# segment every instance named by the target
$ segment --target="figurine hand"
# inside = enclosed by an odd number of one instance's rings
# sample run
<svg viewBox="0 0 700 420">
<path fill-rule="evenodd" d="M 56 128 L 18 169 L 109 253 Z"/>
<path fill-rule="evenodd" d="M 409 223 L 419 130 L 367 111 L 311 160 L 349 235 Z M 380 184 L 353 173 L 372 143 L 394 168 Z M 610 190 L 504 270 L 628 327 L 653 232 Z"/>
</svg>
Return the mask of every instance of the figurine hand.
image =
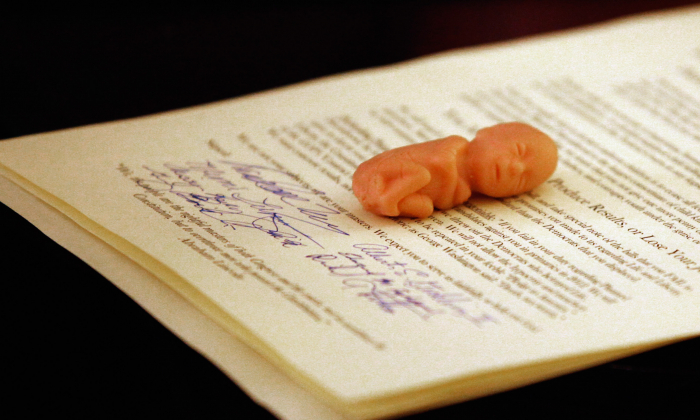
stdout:
<svg viewBox="0 0 700 420">
<path fill-rule="evenodd" d="M 394 154 L 386 155 L 382 154 L 361 164 L 358 168 L 353 178 L 353 189 L 360 202 L 367 210 L 379 215 L 394 216 L 413 214 L 417 217 L 425 217 L 433 212 L 433 202 L 426 196 L 416 193 L 430 182 L 431 174 L 426 168 L 410 160 L 402 159 L 394 159 Z"/>
</svg>

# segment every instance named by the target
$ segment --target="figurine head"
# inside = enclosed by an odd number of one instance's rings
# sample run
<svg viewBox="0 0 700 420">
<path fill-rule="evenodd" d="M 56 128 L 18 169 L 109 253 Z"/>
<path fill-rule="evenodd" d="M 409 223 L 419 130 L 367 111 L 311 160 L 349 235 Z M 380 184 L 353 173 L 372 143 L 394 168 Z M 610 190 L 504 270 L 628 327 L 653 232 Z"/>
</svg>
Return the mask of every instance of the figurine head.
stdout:
<svg viewBox="0 0 700 420">
<path fill-rule="evenodd" d="M 550 137 L 529 125 L 514 122 L 497 125 L 479 130 L 474 139 L 470 142 L 467 157 L 467 163 L 469 184 L 472 190 L 493 197 L 505 197 L 519 194 L 529 191 L 547 180 L 553 173 L 556 168 L 558 157 L 556 144 Z"/>
</svg>

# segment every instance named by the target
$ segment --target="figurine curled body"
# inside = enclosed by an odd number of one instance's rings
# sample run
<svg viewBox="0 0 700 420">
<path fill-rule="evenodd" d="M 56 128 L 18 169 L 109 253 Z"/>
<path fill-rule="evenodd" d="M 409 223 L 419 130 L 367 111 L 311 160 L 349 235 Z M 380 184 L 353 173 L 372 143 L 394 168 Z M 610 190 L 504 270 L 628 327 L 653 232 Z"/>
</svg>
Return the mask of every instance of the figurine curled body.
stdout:
<svg viewBox="0 0 700 420">
<path fill-rule="evenodd" d="M 358 167 L 353 178 L 353 191 L 365 209 L 379 215 L 392 216 L 427 217 L 436 209 L 445 210 L 465 202 L 476 192 L 495 197 L 511 196 L 531 190 L 551 176 L 557 166 L 557 147 L 550 137 L 529 125 L 515 122 L 496 125 L 480 130 L 471 142 L 460 136 L 454 136 L 390 150 L 373 157 Z"/>
</svg>

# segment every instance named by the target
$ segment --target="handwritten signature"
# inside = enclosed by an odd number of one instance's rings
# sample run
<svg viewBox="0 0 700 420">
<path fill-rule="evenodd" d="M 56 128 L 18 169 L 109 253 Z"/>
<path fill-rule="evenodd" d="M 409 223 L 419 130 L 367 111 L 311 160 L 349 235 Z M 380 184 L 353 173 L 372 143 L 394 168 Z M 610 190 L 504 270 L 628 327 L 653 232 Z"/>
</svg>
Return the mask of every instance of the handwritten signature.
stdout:
<svg viewBox="0 0 700 420">
<path fill-rule="evenodd" d="M 344 235 L 349 235 L 329 219 L 341 212 L 314 201 L 321 192 L 299 186 L 291 176 L 285 172 L 263 166 L 230 161 L 204 161 L 181 164 L 165 163 L 163 170 L 144 166 L 149 172 L 149 178 L 137 180 L 138 185 L 148 190 L 172 194 L 192 205 L 203 215 L 214 219 L 232 230 L 251 229 L 259 231 L 280 242 L 285 247 L 314 245 L 324 248 L 314 236 L 319 230 Z"/>
<path fill-rule="evenodd" d="M 308 258 L 326 268 L 331 276 L 339 277 L 344 287 L 355 290 L 357 296 L 375 304 L 384 312 L 394 314 L 401 309 L 408 310 L 422 319 L 427 320 L 437 315 L 449 315 L 465 319 L 478 326 L 491 322 L 498 322 L 496 318 L 478 309 L 472 298 L 460 292 L 448 292 L 437 280 L 431 280 L 428 273 L 408 267 L 406 263 L 398 261 L 392 257 L 388 246 L 377 244 L 357 244 L 353 246 L 358 252 L 338 252 L 331 254 L 317 254 L 307 255 Z"/>
</svg>

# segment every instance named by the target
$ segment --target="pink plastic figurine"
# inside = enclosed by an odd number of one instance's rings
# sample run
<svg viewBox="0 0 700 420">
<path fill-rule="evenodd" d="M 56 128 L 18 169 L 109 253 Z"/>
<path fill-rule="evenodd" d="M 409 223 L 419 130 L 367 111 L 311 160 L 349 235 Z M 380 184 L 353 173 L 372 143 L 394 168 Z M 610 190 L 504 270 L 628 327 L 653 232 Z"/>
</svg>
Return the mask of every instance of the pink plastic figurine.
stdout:
<svg viewBox="0 0 700 420">
<path fill-rule="evenodd" d="M 353 176 L 353 191 L 365 209 L 379 215 L 392 216 L 425 217 L 431 215 L 435 208 L 445 210 L 465 202 L 476 192 L 495 197 L 503 197 L 515 195 L 531 190 L 542 183 L 552 175 L 557 165 L 557 149 L 553 139 L 540 131 L 524 123 L 512 122 L 497 125 L 479 130 L 471 142 L 462 137 L 454 135 L 441 139 L 402 147 L 384 152 L 361 164 Z"/>
</svg>

